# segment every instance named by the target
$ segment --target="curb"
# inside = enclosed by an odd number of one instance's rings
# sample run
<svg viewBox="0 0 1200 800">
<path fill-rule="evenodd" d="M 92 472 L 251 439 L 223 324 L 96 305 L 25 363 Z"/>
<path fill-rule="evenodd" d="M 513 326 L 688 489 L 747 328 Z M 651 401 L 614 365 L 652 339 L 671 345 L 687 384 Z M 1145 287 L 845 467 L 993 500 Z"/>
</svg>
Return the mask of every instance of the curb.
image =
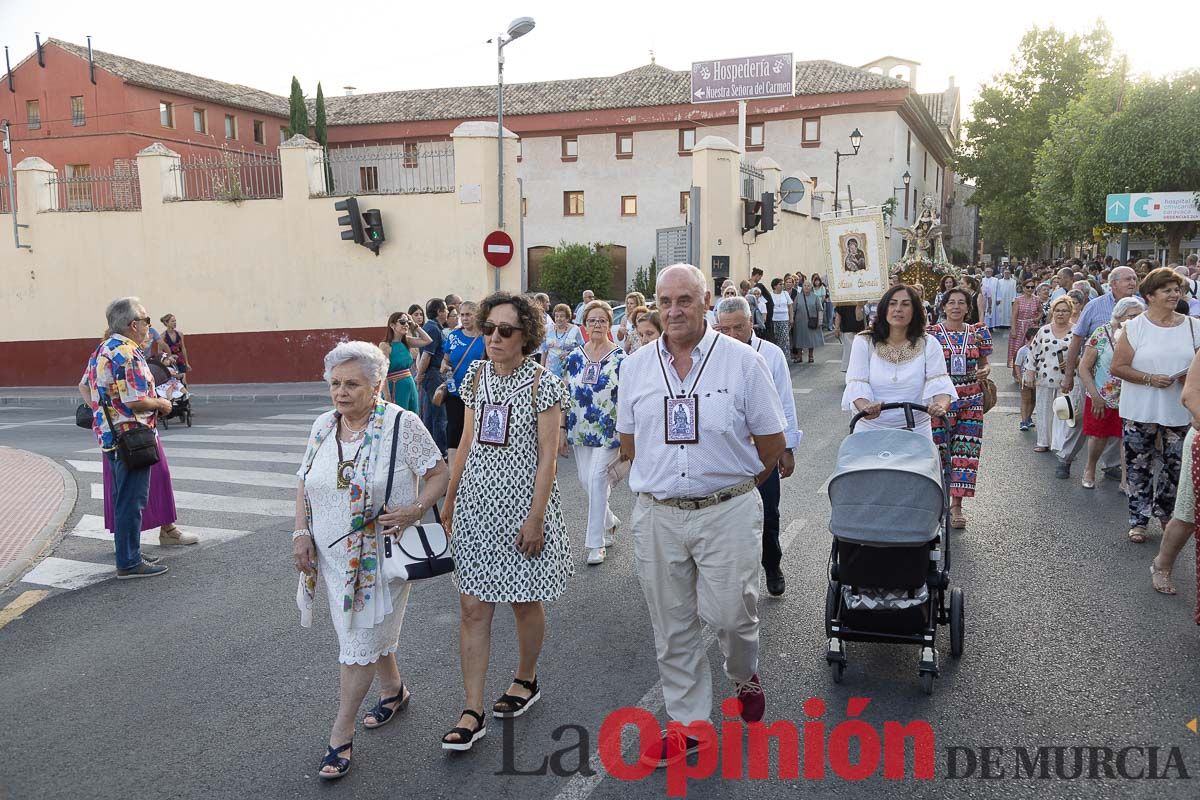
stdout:
<svg viewBox="0 0 1200 800">
<path fill-rule="evenodd" d="M 73 475 L 58 462 L 35 453 L 30 454 L 52 464 L 58 472 L 64 484 L 64 497 L 55 513 L 33 540 L 27 544 L 11 563 L 0 570 L 0 592 L 6 591 L 10 586 L 18 581 L 34 564 L 52 551 L 65 536 L 64 524 L 73 512 L 78 498 L 78 487 Z"/>
<path fill-rule="evenodd" d="M 240 402 L 284 402 L 288 401 L 307 402 L 329 402 L 329 394 L 304 393 L 304 394 L 192 394 L 191 398 L 194 403 L 202 404 Z M 35 408 L 60 408 L 77 406 L 80 400 L 77 394 L 70 395 L 39 397 L 0 396 L 0 406 Z"/>
</svg>

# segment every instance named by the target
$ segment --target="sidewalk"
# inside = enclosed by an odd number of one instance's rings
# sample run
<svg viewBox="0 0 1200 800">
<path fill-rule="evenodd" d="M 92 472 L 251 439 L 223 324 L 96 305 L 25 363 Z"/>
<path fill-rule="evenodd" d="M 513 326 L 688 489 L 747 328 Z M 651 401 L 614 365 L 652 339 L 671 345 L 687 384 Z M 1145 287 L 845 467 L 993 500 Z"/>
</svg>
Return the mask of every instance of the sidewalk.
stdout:
<svg viewBox="0 0 1200 800">
<path fill-rule="evenodd" d="M 61 529 L 74 507 L 77 495 L 76 481 L 65 469 L 49 459 L 26 451 L 0 446 L 0 485 L 5 489 L 0 495 L 0 590 L 26 571 L 34 561 L 56 543 Z"/>
<path fill-rule="evenodd" d="M 298 401 L 329 402 L 328 386 L 322 382 L 291 383 L 197 384 L 190 387 L 192 400 L 199 403 L 248 401 Z M 32 407 L 50 407 L 75 406 L 81 401 L 75 386 L 65 387 L 0 387 L 0 405 L 10 405 Z"/>
</svg>

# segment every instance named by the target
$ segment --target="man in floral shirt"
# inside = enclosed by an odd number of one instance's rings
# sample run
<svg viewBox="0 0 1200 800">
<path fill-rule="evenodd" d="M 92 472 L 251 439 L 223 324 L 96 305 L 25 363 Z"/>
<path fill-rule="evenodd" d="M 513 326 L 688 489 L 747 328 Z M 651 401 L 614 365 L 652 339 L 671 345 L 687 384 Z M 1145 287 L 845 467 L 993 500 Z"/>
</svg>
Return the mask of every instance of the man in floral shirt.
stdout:
<svg viewBox="0 0 1200 800">
<path fill-rule="evenodd" d="M 112 335 L 98 347 L 88 364 L 87 379 L 93 413 L 93 430 L 112 471 L 114 482 L 113 498 L 115 558 L 119 580 L 154 576 L 167 572 L 167 567 L 143 561 L 140 546 L 142 515 L 149 496 L 151 467 L 128 469 L 118 457 L 115 447 L 114 430 L 119 434 L 139 423 L 153 427 L 157 411 L 170 412 L 171 401 L 156 397 L 153 381 L 142 349 L 149 341 L 150 317 L 137 297 L 125 297 L 112 301 L 106 309 L 107 324 Z"/>
</svg>

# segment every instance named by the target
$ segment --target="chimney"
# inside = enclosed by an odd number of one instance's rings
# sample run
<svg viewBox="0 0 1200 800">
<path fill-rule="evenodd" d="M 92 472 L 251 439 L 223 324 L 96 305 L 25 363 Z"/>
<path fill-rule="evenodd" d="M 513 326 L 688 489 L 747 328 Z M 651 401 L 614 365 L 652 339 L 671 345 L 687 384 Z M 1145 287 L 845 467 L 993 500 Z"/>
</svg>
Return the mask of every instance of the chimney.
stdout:
<svg viewBox="0 0 1200 800">
<path fill-rule="evenodd" d="M 39 66 L 43 68 L 45 67 L 43 47 L 40 38 L 40 32 L 35 32 L 35 40 Z"/>
<path fill-rule="evenodd" d="M 956 84 L 956 79 L 954 75 L 949 76 L 949 88 L 955 88 Z"/>
<path fill-rule="evenodd" d="M 89 72 L 90 82 L 94 85 L 96 85 L 94 60 L 91 41 L 92 37 L 87 35 L 88 58 L 89 64 Z"/>
<path fill-rule="evenodd" d="M 357 88 L 353 86 L 348 85 L 343 87 L 345 96 L 352 96 Z"/>
</svg>

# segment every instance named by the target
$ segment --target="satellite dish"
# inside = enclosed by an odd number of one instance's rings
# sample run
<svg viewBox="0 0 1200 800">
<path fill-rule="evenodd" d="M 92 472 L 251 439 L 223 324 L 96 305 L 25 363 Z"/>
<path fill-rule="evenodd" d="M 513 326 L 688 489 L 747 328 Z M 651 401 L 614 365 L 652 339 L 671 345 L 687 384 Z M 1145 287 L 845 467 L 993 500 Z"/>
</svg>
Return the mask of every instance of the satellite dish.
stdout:
<svg viewBox="0 0 1200 800">
<path fill-rule="evenodd" d="M 794 177 L 788 177 L 782 181 L 780 189 L 782 196 L 782 202 L 788 204 L 795 204 L 801 201 L 805 195 L 805 183 L 800 178 Z"/>
</svg>

